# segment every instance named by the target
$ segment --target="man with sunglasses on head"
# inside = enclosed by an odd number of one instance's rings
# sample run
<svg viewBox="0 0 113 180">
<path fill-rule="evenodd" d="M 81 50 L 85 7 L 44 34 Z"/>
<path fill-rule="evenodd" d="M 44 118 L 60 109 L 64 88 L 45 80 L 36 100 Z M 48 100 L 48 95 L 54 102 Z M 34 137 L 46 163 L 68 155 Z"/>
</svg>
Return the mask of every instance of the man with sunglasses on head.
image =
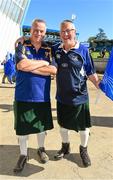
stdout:
<svg viewBox="0 0 113 180">
<path fill-rule="evenodd" d="M 22 43 L 18 43 L 15 52 L 15 56 L 17 72 L 16 80 L 15 95 L 14 109 L 15 119 L 15 127 L 16 135 L 18 135 L 19 142 L 20 148 L 20 155 L 17 163 L 13 171 L 17 173 L 22 171 L 27 160 L 28 155 L 27 150 L 27 143 L 28 135 L 33 134 L 37 134 L 38 148 L 37 153 L 41 162 L 42 163 L 46 163 L 49 159 L 49 158 L 45 150 L 44 143 L 46 131 L 52 129 L 53 127 L 50 98 L 50 93 L 51 73 L 52 75 L 56 74 L 56 68 L 51 65 L 51 48 L 46 45 L 43 41 L 46 31 L 46 24 L 44 20 L 39 19 L 35 19 L 32 24 L 30 33 L 31 33 L 29 40 L 25 40 L 22 45 Z"/>
<path fill-rule="evenodd" d="M 55 61 L 57 69 L 57 73 L 56 77 L 57 87 L 56 97 L 57 101 L 57 113 L 58 123 L 60 127 L 60 132 L 62 140 L 62 146 L 55 156 L 54 156 L 56 160 L 62 159 L 65 155 L 70 153 L 70 144 L 68 136 L 68 130 L 73 130 L 77 132 L 79 132 L 80 136 L 81 142 L 79 149 L 81 158 L 84 166 L 87 167 L 91 165 L 91 161 L 87 150 L 89 135 L 90 131 L 89 129 L 91 126 L 91 120 L 89 108 L 89 100 L 87 88 L 87 79 L 89 79 L 98 89 L 99 80 L 94 68 L 94 65 L 89 53 L 88 49 L 79 43 L 76 39 L 76 29 L 72 21 L 68 20 L 64 20 L 61 24 L 60 29 L 60 36 L 62 43 L 59 45 L 54 45 L 53 48 L 53 54 Z"/>
</svg>

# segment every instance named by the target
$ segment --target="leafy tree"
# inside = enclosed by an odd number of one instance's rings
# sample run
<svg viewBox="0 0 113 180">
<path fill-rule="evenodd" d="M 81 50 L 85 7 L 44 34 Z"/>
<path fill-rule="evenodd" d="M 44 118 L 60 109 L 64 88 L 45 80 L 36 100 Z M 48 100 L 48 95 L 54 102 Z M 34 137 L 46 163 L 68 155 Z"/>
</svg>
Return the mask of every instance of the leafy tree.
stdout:
<svg viewBox="0 0 113 180">
<path fill-rule="evenodd" d="M 96 39 L 97 41 L 106 40 L 107 42 L 108 39 L 106 35 L 106 34 L 102 28 L 97 29 L 99 30 L 99 33 L 95 36 L 93 36 L 89 37 L 87 41 L 90 43 L 95 41 Z"/>
<path fill-rule="evenodd" d="M 96 40 L 101 40 L 108 39 L 106 35 L 106 34 L 102 28 L 97 29 L 99 30 L 99 32 L 96 36 Z"/>
<path fill-rule="evenodd" d="M 93 42 L 93 41 L 97 39 L 95 38 L 97 37 L 93 36 L 88 38 L 88 42 Z"/>
</svg>

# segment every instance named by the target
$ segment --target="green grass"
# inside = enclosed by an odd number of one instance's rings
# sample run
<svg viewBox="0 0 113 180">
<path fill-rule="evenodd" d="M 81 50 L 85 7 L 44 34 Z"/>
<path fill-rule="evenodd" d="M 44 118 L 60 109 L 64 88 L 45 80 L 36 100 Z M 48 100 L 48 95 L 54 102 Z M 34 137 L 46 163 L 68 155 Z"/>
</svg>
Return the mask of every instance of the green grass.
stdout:
<svg viewBox="0 0 113 180">
<path fill-rule="evenodd" d="M 92 52 L 91 54 L 92 58 L 95 58 L 93 59 L 97 58 L 101 58 L 101 56 L 100 52 Z M 105 55 L 106 58 L 109 58 L 109 52 L 106 52 Z"/>
</svg>

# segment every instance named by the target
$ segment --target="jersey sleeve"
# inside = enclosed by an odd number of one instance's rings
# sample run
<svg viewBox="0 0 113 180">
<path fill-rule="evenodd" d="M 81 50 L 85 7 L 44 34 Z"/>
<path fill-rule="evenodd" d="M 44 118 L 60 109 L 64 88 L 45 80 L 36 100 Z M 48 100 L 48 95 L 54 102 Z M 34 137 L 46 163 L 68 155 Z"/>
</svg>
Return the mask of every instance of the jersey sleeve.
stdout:
<svg viewBox="0 0 113 180">
<path fill-rule="evenodd" d="M 19 62 L 23 59 L 27 58 L 26 54 L 25 56 L 25 50 L 26 52 L 25 46 L 23 44 L 19 43 L 17 47 L 15 49 L 15 60 L 16 64 Z"/>
<path fill-rule="evenodd" d="M 85 67 L 86 75 L 88 76 L 93 74 L 97 72 L 96 71 L 93 60 L 88 50 L 86 50 L 85 63 Z"/>
<path fill-rule="evenodd" d="M 57 64 L 55 56 L 55 47 L 53 45 L 51 49 L 52 51 L 52 60 L 51 65 L 55 66 L 57 68 L 58 65 Z"/>
</svg>

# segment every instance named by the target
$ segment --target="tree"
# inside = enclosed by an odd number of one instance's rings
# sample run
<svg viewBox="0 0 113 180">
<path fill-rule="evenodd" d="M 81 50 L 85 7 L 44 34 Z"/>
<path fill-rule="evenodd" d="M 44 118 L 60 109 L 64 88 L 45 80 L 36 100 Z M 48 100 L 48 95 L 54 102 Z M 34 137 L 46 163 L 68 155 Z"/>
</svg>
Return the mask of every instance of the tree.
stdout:
<svg viewBox="0 0 113 180">
<path fill-rule="evenodd" d="M 88 42 L 93 42 L 93 41 L 97 39 L 95 38 L 97 37 L 93 36 L 88 38 Z"/>
<path fill-rule="evenodd" d="M 113 39 L 109 40 L 106 35 L 106 34 L 102 28 L 97 29 L 99 30 L 99 33 L 95 36 L 93 36 L 89 37 L 87 41 L 90 45 L 89 44 L 90 49 L 94 51 L 94 50 L 97 51 L 101 51 L 105 48 L 108 52 L 110 52 L 113 46 Z"/>
<path fill-rule="evenodd" d="M 99 32 L 96 36 L 96 40 L 101 40 L 108 39 L 106 35 L 106 34 L 102 28 L 97 29 L 99 30 Z"/>
</svg>

